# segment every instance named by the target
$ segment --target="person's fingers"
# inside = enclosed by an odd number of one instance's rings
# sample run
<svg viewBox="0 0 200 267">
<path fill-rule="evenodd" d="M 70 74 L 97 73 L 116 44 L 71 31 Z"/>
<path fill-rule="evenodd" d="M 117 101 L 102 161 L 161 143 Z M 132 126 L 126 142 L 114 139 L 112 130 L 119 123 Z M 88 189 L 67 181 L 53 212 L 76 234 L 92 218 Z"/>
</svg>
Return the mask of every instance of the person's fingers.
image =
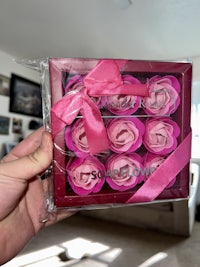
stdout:
<svg viewBox="0 0 200 267">
<path fill-rule="evenodd" d="M 44 133 L 44 128 L 42 127 L 35 131 L 26 138 L 10 151 L 10 153 L 4 157 L 1 161 L 2 162 L 8 162 L 25 156 L 28 155 L 36 150 L 39 146 L 41 142 L 42 136 L 43 131 Z"/>
<path fill-rule="evenodd" d="M 42 138 L 40 146 L 32 153 L 21 158 L 11 161 L 0 164 L 0 174 L 5 177 L 11 177 L 17 179 L 22 179 L 27 180 L 40 173 L 46 169 L 50 164 L 52 160 L 52 150 L 53 146 L 51 136 L 49 133 L 45 132 L 42 134 Z"/>
</svg>

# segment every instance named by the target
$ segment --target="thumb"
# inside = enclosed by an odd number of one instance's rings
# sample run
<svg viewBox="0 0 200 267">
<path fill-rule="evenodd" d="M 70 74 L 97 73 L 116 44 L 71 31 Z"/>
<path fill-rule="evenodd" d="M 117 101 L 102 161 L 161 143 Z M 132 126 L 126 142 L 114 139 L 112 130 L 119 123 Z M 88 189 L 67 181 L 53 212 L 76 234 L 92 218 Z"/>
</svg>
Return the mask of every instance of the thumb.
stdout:
<svg viewBox="0 0 200 267">
<path fill-rule="evenodd" d="M 41 143 L 39 147 L 32 153 L 28 155 L 13 161 L 0 164 L 0 175 L 17 179 L 22 179 L 27 180 L 40 173 L 44 171 L 50 164 L 52 160 L 52 150 L 53 146 L 51 136 L 48 132 L 44 132 L 42 136 Z"/>
</svg>

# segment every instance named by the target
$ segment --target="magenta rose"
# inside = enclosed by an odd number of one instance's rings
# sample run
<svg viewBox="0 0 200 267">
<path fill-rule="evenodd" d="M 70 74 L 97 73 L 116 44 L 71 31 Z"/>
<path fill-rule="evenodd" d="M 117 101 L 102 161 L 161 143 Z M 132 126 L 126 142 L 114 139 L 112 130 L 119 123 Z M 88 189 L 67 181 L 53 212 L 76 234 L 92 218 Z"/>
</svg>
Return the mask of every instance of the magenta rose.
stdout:
<svg viewBox="0 0 200 267">
<path fill-rule="evenodd" d="M 89 153 L 89 148 L 87 138 L 85 133 L 85 129 L 83 120 L 82 119 L 78 119 L 72 126 L 68 126 L 65 131 L 65 142 L 67 146 L 70 150 L 74 151 L 78 157 L 86 157 Z"/>
<path fill-rule="evenodd" d="M 145 112 L 150 115 L 169 115 L 175 112 L 177 109 L 180 103 L 180 85 L 176 77 L 168 75 L 168 76 L 161 77 L 159 76 L 155 76 L 150 79 L 148 83 L 149 93 L 149 97 L 144 97 L 142 102 Z"/>
<path fill-rule="evenodd" d="M 137 96 L 129 95 L 125 95 L 121 94 L 123 95 L 115 95 L 107 96 L 106 101 L 107 106 L 108 110 L 114 114 L 119 115 L 130 115 L 137 111 L 140 105 L 141 97 Z M 127 84 L 140 84 L 140 81 L 130 75 L 123 75 L 122 78 L 124 83 Z"/>
<path fill-rule="evenodd" d="M 105 181 L 105 177 L 99 174 L 105 173 L 105 169 L 104 165 L 95 157 L 93 156 L 89 156 L 85 158 L 77 158 L 70 160 L 66 168 L 68 175 L 68 180 L 71 187 L 76 194 L 81 195 L 87 195 L 91 193 L 96 193 L 100 191 Z"/>
<path fill-rule="evenodd" d="M 77 75 L 76 75 L 71 78 L 70 79 L 67 84 L 65 88 L 65 93 L 67 93 L 73 90 L 81 91 L 82 90 L 85 88 L 84 82 L 83 81 L 85 76 Z M 100 108 L 102 108 L 105 104 L 106 98 L 102 96 L 100 97 L 101 96 L 97 97 L 91 96 L 90 97 L 96 105 Z"/>
<path fill-rule="evenodd" d="M 108 158 L 107 162 L 106 163 L 106 180 L 109 185 L 112 189 L 120 191 L 124 191 L 132 188 L 143 181 L 144 180 L 143 173 L 142 174 L 143 170 L 142 160 L 140 156 L 138 154 L 134 153 L 128 154 L 129 153 L 125 153 L 121 154 L 114 154 Z"/>
<path fill-rule="evenodd" d="M 144 129 L 145 129 L 143 124 L 139 119 L 135 118 L 117 118 L 110 120 L 107 125 L 107 133 L 110 145 L 110 149 L 115 152 L 118 153 L 128 152 L 132 152 L 136 150 L 141 146 L 142 142 L 142 137 L 144 133 Z"/>
<path fill-rule="evenodd" d="M 146 181 L 156 169 L 164 162 L 166 158 L 163 156 L 158 155 L 150 153 L 147 153 L 145 157 L 144 164 L 145 169 L 146 167 L 146 172 L 147 174 L 145 178 Z M 176 180 L 176 176 L 169 184 L 166 188 L 169 188 L 173 186 Z M 159 178 L 162 179 L 162 177 Z"/>
<path fill-rule="evenodd" d="M 177 146 L 177 137 L 178 137 L 180 133 L 180 129 L 176 123 L 170 118 L 160 118 L 158 119 L 149 119 L 146 121 L 145 128 L 145 132 L 143 140 L 143 142 L 148 151 L 152 153 L 161 155 L 165 155 L 173 151 Z"/>
</svg>

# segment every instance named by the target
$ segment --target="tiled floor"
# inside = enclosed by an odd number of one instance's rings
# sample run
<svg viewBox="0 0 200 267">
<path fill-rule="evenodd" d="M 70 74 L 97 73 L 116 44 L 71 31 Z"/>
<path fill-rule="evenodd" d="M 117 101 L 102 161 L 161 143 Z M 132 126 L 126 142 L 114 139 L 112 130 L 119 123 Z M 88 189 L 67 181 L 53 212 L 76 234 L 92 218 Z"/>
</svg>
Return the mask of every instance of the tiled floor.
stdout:
<svg viewBox="0 0 200 267">
<path fill-rule="evenodd" d="M 126 267 L 170 267 L 200 267 L 200 222 L 195 222 L 192 237 L 186 238 L 132 227 L 103 221 L 77 214 L 72 217 L 46 229 L 42 230 L 16 258 L 2 267 L 44 267 L 48 266 L 61 267 L 67 266 L 82 267 L 106 267 L 110 266 L 119 267 L 125 266 Z M 78 258 L 69 260 L 69 257 Z M 86 256 L 80 260 L 81 256 Z M 66 257 L 66 248 L 68 249 Z"/>
</svg>

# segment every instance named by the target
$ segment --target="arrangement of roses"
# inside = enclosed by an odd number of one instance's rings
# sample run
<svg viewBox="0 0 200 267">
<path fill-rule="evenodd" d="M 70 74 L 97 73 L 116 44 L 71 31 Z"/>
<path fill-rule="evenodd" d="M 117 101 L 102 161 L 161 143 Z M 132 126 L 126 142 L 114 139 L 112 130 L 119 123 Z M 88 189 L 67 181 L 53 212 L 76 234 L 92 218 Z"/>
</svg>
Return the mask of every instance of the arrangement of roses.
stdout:
<svg viewBox="0 0 200 267">
<path fill-rule="evenodd" d="M 86 195 L 99 192 L 105 183 L 114 190 L 123 191 L 133 188 L 139 184 L 146 181 L 150 176 L 164 161 L 168 155 L 176 149 L 177 145 L 177 139 L 180 133 L 179 126 L 168 116 L 176 111 L 180 103 L 180 85 L 176 77 L 169 75 L 162 77 L 157 75 L 147 81 L 149 92 L 149 97 L 142 97 L 130 95 L 115 95 L 96 97 L 90 97 L 98 107 L 100 109 L 106 106 L 109 111 L 113 114 L 118 115 L 113 118 L 106 118 L 105 123 L 106 130 L 109 142 L 109 155 L 103 163 L 98 155 L 92 155 L 90 152 L 83 119 L 78 119 L 71 125 L 65 128 L 65 142 L 68 149 L 74 152 L 75 157 L 71 158 L 67 164 L 66 168 L 68 175 L 68 181 L 73 191 L 79 195 Z M 64 92 L 68 93 L 75 90 L 79 91 L 84 88 L 84 76 L 78 75 L 74 75 L 68 82 Z M 131 75 L 122 75 L 122 79 L 125 84 L 140 84 L 140 81 Z M 132 116 L 141 106 L 149 118 L 140 120 Z M 147 150 L 145 156 L 141 157 L 136 151 L 142 146 Z M 166 187 L 169 188 L 176 182 L 176 176 L 173 181 Z M 102 140 L 96 140 L 98 143 Z"/>
<path fill-rule="evenodd" d="M 74 192 L 80 195 L 84 195 L 100 191 L 105 181 L 113 190 L 123 191 L 134 187 L 147 179 L 150 175 L 165 159 L 167 155 L 176 149 L 177 145 L 177 139 L 180 133 L 180 130 L 178 126 L 172 119 L 167 117 L 157 118 L 148 118 L 145 122 L 141 122 L 138 118 L 117 118 L 109 119 L 106 124 L 107 133 L 109 141 L 111 154 L 104 164 L 100 161 L 98 155 L 91 155 L 89 149 L 84 127 L 84 123 L 82 119 L 78 119 L 73 125 L 66 128 L 65 135 L 65 140 L 67 147 L 75 153 L 76 157 L 70 160 L 66 167 L 69 177 L 69 182 Z M 138 150 L 142 145 L 143 144 L 147 151 L 147 155 L 144 160 L 134 151 Z M 172 186 L 173 182 L 168 187 Z"/>
<path fill-rule="evenodd" d="M 119 115 L 129 115 L 134 114 L 140 107 L 144 110 L 146 114 L 151 115 L 170 115 L 174 113 L 177 109 L 180 103 L 180 84 L 175 76 L 169 75 L 162 77 L 156 75 L 147 81 L 149 93 L 149 97 L 142 97 L 130 95 L 115 95 L 96 97 L 91 97 L 95 104 L 100 108 L 106 107 L 112 114 Z M 71 91 L 77 90 L 79 91 L 85 87 L 83 81 L 85 76 L 75 75 L 70 79 L 65 88 L 65 92 L 67 93 Z M 137 79 L 131 75 L 122 75 L 122 79 L 125 84 L 140 84 L 141 82 Z"/>
</svg>

